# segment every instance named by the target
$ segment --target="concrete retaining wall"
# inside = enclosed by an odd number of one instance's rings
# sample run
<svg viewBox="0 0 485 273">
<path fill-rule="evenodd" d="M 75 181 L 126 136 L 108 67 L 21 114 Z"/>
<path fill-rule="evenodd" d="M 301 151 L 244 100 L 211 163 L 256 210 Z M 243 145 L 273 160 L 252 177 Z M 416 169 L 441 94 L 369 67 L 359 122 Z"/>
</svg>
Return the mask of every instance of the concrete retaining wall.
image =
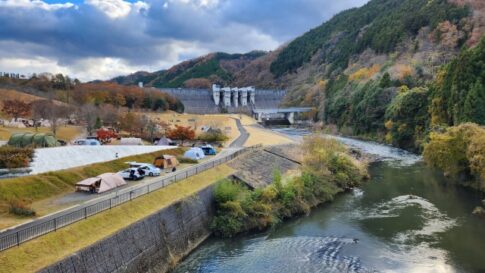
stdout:
<svg viewBox="0 0 485 273">
<path fill-rule="evenodd" d="M 68 257 L 40 271 L 40 273 L 139 273 L 146 272 L 161 273 L 166 272 L 170 269 L 182 258 L 195 248 L 210 235 L 209 225 L 214 215 L 213 198 L 213 185 L 196 194 L 172 205 L 140 221 L 129 226 L 115 234 Z"/>
</svg>

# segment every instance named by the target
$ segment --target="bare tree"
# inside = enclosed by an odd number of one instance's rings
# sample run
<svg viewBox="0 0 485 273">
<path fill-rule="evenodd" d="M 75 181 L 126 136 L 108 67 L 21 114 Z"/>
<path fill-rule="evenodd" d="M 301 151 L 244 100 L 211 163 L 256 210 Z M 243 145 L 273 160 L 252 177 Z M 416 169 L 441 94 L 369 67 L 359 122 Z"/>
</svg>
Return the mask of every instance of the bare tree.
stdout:
<svg viewBox="0 0 485 273">
<path fill-rule="evenodd" d="M 94 129 L 96 124 L 96 120 L 99 114 L 98 113 L 99 111 L 97 107 L 92 104 L 86 104 L 79 108 L 79 111 L 78 115 L 80 119 L 84 121 L 88 135 L 92 135 L 94 133 Z"/>
<path fill-rule="evenodd" d="M 119 108 L 109 104 L 105 104 L 100 106 L 99 107 L 99 117 L 103 122 L 103 123 L 115 128 L 118 129 L 119 127 L 120 112 Z"/>
<path fill-rule="evenodd" d="M 67 118 L 72 111 L 72 109 L 70 106 L 62 105 L 57 104 L 50 100 L 38 100 L 32 103 L 32 113 L 35 125 L 37 129 L 38 120 L 42 118 L 43 119 L 49 120 L 51 126 L 51 130 L 54 135 L 56 135 L 58 126 L 60 120 Z"/>
</svg>

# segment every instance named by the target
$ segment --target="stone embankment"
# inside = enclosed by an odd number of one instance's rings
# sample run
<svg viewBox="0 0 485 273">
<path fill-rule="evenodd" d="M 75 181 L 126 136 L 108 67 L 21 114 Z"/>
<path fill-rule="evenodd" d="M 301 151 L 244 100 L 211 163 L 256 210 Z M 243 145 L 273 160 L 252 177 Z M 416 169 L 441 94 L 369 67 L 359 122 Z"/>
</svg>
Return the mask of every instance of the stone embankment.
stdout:
<svg viewBox="0 0 485 273">
<path fill-rule="evenodd" d="M 278 169 L 283 174 L 293 170 L 297 170 L 301 164 L 301 153 L 298 149 L 298 145 L 289 144 L 287 145 L 281 145 L 263 148 L 246 153 L 235 160 L 229 163 L 229 166 L 238 171 L 234 175 L 235 178 L 245 183 L 252 188 L 261 188 L 271 184 L 273 181 L 273 170 Z"/>
<path fill-rule="evenodd" d="M 182 258 L 204 241 L 210 234 L 209 225 L 214 215 L 213 186 L 210 186 L 190 197 L 175 203 L 140 221 L 129 226 L 107 238 L 79 251 L 40 271 L 40 273 L 90 273 L 95 272 L 118 273 L 136 273 L 140 272 L 157 273 L 167 272 Z"/>
</svg>

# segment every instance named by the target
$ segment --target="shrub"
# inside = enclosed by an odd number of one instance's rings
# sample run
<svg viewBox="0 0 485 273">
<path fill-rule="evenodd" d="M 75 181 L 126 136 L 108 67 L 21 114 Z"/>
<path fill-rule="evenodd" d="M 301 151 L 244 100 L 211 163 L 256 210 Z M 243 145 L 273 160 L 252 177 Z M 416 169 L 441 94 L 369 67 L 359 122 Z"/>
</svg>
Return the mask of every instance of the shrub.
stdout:
<svg viewBox="0 0 485 273">
<path fill-rule="evenodd" d="M 241 187 L 237 184 L 231 181 L 232 180 L 225 179 L 218 184 L 215 189 L 215 198 L 216 202 L 221 203 L 221 204 L 227 202 L 231 201 L 235 201 L 238 195 L 241 191 Z"/>
<path fill-rule="evenodd" d="M 6 146 L 2 146 L 0 149 L 0 168 L 19 168 L 28 167 L 31 160 L 34 154 L 34 150 L 31 148 L 21 148 Z"/>
<path fill-rule="evenodd" d="M 442 133 L 434 132 L 430 134 L 430 141 L 425 146 L 423 155 L 426 162 L 430 165 L 439 169 L 452 176 L 472 177 L 465 182 L 473 182 L 473 180 L 480 183 L 471 185 L 485 190 L 485 129 L 473 123 L 466 123 L 455 127 L 451 127 Z"/>
<path fill-rule="evenodd" d="M 179 163 L 186 164 L 197 164 L 198 162 L 198 160 L 193 159 L 185 157 L 177 157 L 177 161 L 178 159 Z"/>
<path fill-rule="evenodd" d="M 197 138 L 202 141 L 211 143 L 218 142 L 223 142 L 229 139 L 220 129 L 216 129 L 218 130 L 211 130 L 202 134 Z"/>
<path fill-rule="evenodd" d="M 25 216 L 29 217 L 37 215 L 36 214 L 36 213 L 31 207 L 29 203 L 31 203 L 24 200 L 14 199 L 13 199 L 9 201 L 9 212 L 12 214 L 19 216 Z"/>
</svg>

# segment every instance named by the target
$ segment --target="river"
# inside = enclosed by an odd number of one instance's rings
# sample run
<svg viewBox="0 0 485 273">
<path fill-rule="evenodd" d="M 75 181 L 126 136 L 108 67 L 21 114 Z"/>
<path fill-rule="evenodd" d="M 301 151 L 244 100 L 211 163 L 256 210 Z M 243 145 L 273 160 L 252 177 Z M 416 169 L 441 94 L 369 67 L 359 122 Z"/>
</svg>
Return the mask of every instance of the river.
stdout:
<svg viewBox="0 0 485 273">
<path fill-rule="evenodd" d="M 302 272 L 402 272 L 411 273 L 485 272 L 485 221 L 472 216 L 471 212 L 480 202 L 480 194 L 454 185 L 439 173 L 430 169 L 423 164 L 420 157 L 395 148 L 373 143 L 337 137 L 344 143 L 380 157 L 379 161 L 370 166 L 371 180 L 351 193 L 338 196 L 334 202 L 312 210 L 311 214 L 288 221 L 265 233 L 225 240 L 213 238 L 209 239 L 177 266 L 173 273 L 197 272 L 246 273 L 262 272 L 267 273 Z M 284 130 L 279 132 L 298 138 L 306 132 Z"/>
</svg>

